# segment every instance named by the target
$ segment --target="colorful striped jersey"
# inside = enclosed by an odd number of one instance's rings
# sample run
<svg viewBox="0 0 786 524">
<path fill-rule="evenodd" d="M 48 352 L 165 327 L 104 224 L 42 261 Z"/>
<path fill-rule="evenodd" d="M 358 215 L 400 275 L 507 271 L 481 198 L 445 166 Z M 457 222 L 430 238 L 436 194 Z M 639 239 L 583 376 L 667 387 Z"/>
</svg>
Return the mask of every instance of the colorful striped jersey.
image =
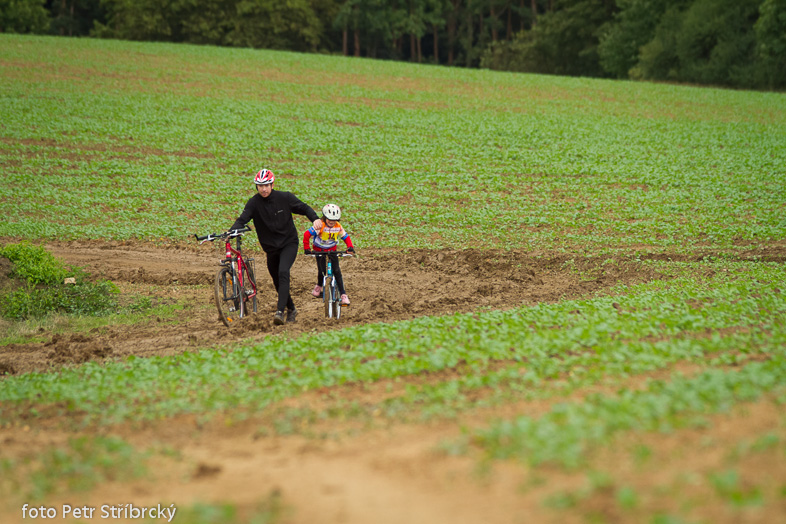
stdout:
<svg viewBox="0 0 786 524">
<path fill-rule="evenodd" d="M 336 250 L 339 240 L 343 240 L 349 249 L 353 247 L 351 240 L 348 234 L 338 221 L 334 226 L 330 228 L 324 221 L 322 228 L 318 231 L 312 226 L 304 233 L 303 242 L 304 249 L 310 249 L 310 241 L 313 236 L 313 245 L 315 250 L 328 251 Z"/>
</svg>

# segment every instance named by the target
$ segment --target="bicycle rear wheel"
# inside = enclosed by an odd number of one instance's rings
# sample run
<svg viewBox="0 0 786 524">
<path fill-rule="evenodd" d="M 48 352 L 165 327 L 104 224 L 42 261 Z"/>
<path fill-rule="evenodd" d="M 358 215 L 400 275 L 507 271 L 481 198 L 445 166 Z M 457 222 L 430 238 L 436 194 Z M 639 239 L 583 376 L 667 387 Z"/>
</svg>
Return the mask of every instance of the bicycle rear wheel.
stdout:
<svg viewBox="0 0 786 524">
<path fill-rule="evenodd" d="M 243 294 L 244 306 L 243 310 L 244 316 L 257 312 L 257 298 L 255 293 L 256 285 L 255 279 L 252 268 L 250 266 L 246 266 L 243 270 Z M 254 295 L 249 298 L 252 293 Z"/>
<path fill-rule="evenodd" d="M 241 292 L 239 285 L 232 269 L 224 267 L 219 270 L 216 276 L 214 291 L 214 296 L 220 319 L 228 328 L 241 319 L 243 315 L 243 304 L 241 300 Z"/>
</svg>

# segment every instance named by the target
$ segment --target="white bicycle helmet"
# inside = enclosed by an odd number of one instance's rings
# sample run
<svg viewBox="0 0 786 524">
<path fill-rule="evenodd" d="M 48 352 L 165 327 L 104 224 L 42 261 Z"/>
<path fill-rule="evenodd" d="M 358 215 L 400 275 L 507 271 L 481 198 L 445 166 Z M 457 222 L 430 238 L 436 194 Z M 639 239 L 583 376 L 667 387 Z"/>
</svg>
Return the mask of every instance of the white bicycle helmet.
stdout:
<svg viewBox="0 0 786 524">
<path fill-rule="evenodd" d="M 340 220 L 341 215 L 341 211 L 338 205 L 332 204 L 326 204 L 322 209 L 323 216 L 328 219 L 337 221 Z"/>
<path fill-rule="evenodd" d="M 262 169 L 255 175 L 254 182 L 257 185 L 264 185 L 273 184 L 275 177 L 272 171 L 266 169 Z"/>
</svg>

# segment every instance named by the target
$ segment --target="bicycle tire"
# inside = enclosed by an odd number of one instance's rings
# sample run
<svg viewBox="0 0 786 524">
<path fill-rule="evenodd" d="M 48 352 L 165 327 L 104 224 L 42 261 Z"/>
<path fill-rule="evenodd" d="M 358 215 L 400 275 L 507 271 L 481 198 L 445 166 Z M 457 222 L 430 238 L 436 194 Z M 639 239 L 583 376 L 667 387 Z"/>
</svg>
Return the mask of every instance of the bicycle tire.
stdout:
<svg viewBox="0 0 786 524">
<path fill-rule="evenodd" d="M 332 277 L 325 277 L 324 281 L 323 292 L 323 298 L 324 302 L 325 314 L 326 318 L 332 318 L 332 307 L 333 303 L 332 296 Z"/>
<path fill-rule="evenodd" d="M 241 300 L 237 282 L 232 269 L 224 267 L 217 271 L 214 290 L 214 296 L 220 319 L 227 327 L 231 327 L 243 317 L 243 305 Z"/>
<path fill-rule="evenodd" d="M 243 299 L 244 301 L 243 316 L 246 316 L 253 312 L 253 313 L 257 313 L 257 299 L 256 294 L 249 299 L 248 295 L 255 292 L 256 284 L 253 272 L 250 266 L 245 266 L 243 272 Z M 249 303 L 251 307 L 249 312 Z"/>
<path fill-rule="evenodd" d="M 337 320 L 340 319 L 341 313 L 341 301 L 339 291 L 336 283 L 334 280 L 333 290 L 332 294 L 334 306 L 333 310 L 334 314 L 334 318 Z"/>
</svg>

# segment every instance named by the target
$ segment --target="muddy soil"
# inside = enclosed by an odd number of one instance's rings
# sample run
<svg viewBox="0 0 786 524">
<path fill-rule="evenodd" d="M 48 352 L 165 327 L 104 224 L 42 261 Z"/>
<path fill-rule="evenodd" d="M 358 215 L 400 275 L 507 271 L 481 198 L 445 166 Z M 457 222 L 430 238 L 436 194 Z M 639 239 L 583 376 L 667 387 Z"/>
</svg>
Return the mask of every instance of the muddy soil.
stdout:
<svg viewBox="0 0 786 524">
<path fill-rule="evenodd" d="M 83 267 L 96 278 L 109 279 L 126 295 L 148 295 L 155 304 L 183 302 L 188 306 L 178 313 L 175 321 L 152 317 L 140 324 L 95 328 L 91 332 L 65 335 L 41 333 L 42 340 L 32 343 L 6 345 L 0 351 L 0 371 L 13 374 L 48 370 L 64 365 L 124 358 L 129 355 L 146 356 L 177 354 L 188 350 L 232 343 L 242 340 L 260 340 L 272 334 L 286 332 L 292 334 L 326 330 L 367 323 L 389 322 L 427 315 L 439 315 L 471 311 L 481 308 L 506 309 L 522 305 L 586 296 L 603 291 L 616 284 L 640 282 L 662 276 L 631 258 L 573 260 L 568 257 L 537 257 L 518 251 L 460 250 L 409 250 L 405 252 L 371 249 L 360 251 L 357 258 L 340 260 L 351 307 L 343 309 L 340 321 L 324 319 L 323 302 L 310 294 L 317 280 L 315 262 L 312 258 L 298 257 L 292 269 L 292 295 L 299 313 L 296 324 L 275 327 L 272 322 L 276 297 L 266 270 L 264 253 L 253 252 L 259 283 L 258 312 L 230 330 L 220 323 L 213 304 L 212 286 L 221 254 L 212 246 L 159 246 L 130 242 L 79 241 L 46 244 L 47 249 L 67 263 Z"/>
</svg>

